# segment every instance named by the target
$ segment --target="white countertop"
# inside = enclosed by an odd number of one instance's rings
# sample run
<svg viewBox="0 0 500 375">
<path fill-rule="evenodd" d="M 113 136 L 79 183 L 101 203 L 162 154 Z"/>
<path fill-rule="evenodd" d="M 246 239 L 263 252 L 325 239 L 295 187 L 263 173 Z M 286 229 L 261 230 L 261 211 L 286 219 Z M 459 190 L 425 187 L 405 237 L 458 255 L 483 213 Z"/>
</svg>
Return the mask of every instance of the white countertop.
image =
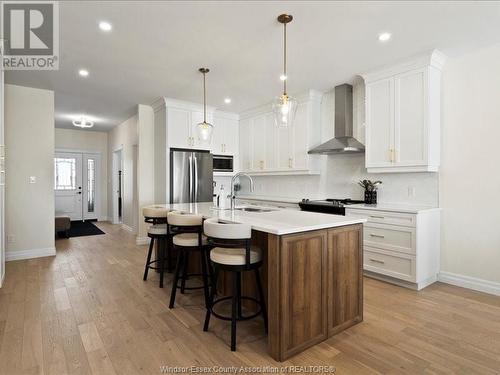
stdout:
<svg viewBox="0 0 500 375">
<path fill-rule="evenodd" d="M 205 203 L 194 203 L 168 204 L 164 206 L 170 209 L 184 212 L 202 214 L 205 218 L 214 217 L 218 217 L 222 222 L 244 223 L 252 225 L 252 229 L 277 235 L 282 235 L 336 227 L 364 223 L 367 219 L 357 218 L 348 218 L 343 216 L 283 209 L 269 208 L 273 210 L 269 212 L 247 212 L 239 210 L 222 210 L 214 208 L 211 202 Z"/>
<path fill-rule="evenodd" d="M 436 207 L 420 205 L 413 205 L 390 203 L 380 203 L 376 204 L 357 204 L 346 206 L 346 210 L 350 208 L 355 209 L 374 210 L 395 212 L 408 213 L 418 214 L 420 212 L 432 210 L 440 210 L 440 208 Z"/>
</svg>

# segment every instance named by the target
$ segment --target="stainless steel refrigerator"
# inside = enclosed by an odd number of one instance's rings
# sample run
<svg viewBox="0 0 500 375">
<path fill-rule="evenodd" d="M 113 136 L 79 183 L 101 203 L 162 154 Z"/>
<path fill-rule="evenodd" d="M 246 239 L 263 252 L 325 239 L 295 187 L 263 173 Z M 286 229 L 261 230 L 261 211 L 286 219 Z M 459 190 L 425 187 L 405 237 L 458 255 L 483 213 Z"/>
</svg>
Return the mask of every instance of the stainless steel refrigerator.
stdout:
<svg viewBox="0 0 500 375">
<path fill-rule="evenodd" d="M 213 202 L 213 158 L 209 151 L 178 149 L 170 149 L 170 203 L 182 203 Z"/>
</svg>

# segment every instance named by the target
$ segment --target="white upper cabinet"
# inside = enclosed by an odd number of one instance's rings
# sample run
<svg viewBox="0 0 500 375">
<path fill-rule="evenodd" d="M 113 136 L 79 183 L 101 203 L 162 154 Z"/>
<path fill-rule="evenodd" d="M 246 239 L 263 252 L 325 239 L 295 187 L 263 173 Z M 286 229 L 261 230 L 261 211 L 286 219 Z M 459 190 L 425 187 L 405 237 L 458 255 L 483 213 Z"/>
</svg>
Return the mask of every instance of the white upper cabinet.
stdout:
<svg viewBox="0 0 500 375">
<path fill-rule="evenodd" d="M 168 127 L 168 146 L 175 148 L 188 148 L 192 147 L 191 126 L 191 112 L 187 110 L 176 108 L 167 108 L 167 123 L 173 125 Z"/>
<path fill-rule="evenodd" d="M 164 128 L 166 131 L 166 148 L 179 148 L 194 149 L 209 150 L 211 145 L 198 139 L 197 130 L 197 124 L 203 121 L 203 106 L 200 104 L 192 103 L 170 98 L 162 98 L 152 103 L 156 113 L 164 108 L 166 114 Z M 213 124 L 214 118 L 214 108 L 207 106 L 207 121 Z"/>
<path fill-rule="evenodd" d="M 284 174 L 318 174 L 318 155 L 308 155 L 309 150 L 320 143 L 320 109 L 322 94 L 311 90 L 306 93 L 297 97 L 299 103 L 293 125 L 287 128 L 279 128 L 275 126 L 273 113 L 269 104 L 244 113 L 240 115 L 240 165 L 242 170 L 248 173 L 255 174 L 277 175 Z"/>
<path fill-rule="evenodd" d="M 444 56 L 438 50 L 431 53 L 388 69 L 363 75 L 366 83 L 366 166 L 369 172 L 413 172 L 438 171 L 440 160 L 440 100 L 441 70 L 444 63 Z"/>
<path fill-rule="evenodd" d="M 222 155 L 231 155 L 236 156 L 239 152 L 239 116 L 236 114 L 226 112 L 216 111 L 214 114 L 214 122 L 213 120 L 214 130 L 211 145 L 211 150 L 213 154 Z"/>
<path fill-rule="evenodd" d="M 390 167 L 392 164 L 392 152 L 394 132 L 394 83 L 393 79 L 382 79 L 367 85 L 366 90 L 366 111 L 368 122 L 366 130 L 366 164 L 367 168 L 376 167 Z"/>
</svg>

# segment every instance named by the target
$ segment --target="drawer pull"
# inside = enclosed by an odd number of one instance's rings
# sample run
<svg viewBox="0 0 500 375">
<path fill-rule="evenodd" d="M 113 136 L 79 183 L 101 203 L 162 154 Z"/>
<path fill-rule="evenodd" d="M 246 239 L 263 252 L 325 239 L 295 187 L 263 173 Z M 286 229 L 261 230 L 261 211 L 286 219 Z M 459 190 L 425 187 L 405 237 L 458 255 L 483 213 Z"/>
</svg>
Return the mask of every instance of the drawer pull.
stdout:
<svg viewBox="0 0 500 375">
<path fill-rule="evenodd" d="M 381 264 L 385 264 L 385 262 L 377 259 L 370 258 L 369 260 L 372 262 Z"/>
<path fill-rule="evenodd" d="M 371 215 L 370 218 L 380 219 L 384 219 L 384 217 L 382 216 L 375 216 Z"/>
<path fill-rule="evenodd" d="M 373 237 L 381 238 L 385 238 L 385 236 L 383 235 L 381 235 L 370 233 L 370 236 Z"/>
</svg>

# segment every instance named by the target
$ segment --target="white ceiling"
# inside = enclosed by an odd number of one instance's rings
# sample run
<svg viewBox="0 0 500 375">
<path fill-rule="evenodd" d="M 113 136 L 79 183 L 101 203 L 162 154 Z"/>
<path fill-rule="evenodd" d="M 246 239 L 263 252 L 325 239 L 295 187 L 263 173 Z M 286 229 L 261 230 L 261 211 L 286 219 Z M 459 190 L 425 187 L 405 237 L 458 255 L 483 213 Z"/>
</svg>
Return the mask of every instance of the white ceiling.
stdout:
<svg viewBox="0 0 500 375">
<path fill-rule="evenodd" d="M 208 104 L 229 111 L 238 112 L 265 103 L 281 92 L 282 28 L 275 18 L 286 11 L 295 17 L 288 28 L 289 62 L 289 93 L 300 92 L 309 88 L 325 91 L 337 84 L 349 81 L 357 74 L 433 48 L 455 55 L 471 49 L 500 42 L 500 2 L 447 2 L 387 1 L 383 2 L 271 1 L 264 2 L 230 1 L 169 1 L 64 1 L 60 7 L 60 71 L 7 72 L 6 82 L 54 90 L 56 94 L 56 127 L 72 127 L 68 116 L 83 113 L 96 117 L 95 130 L 108 130 L 134 113 L 136 104 L 150 104 L 158 95 L 198 102 L 202 100 L 201 77 L 197 70 L 201 65 L 212 69 L 208 76 Z M 96 26 L 101 19 L 113 24 L 112 32 L 104 33 Z M 392 32 L 393 39 L 383 45 L 376 37 L 382 31 Z M 87 68 L 91 74 L 85 79 L 77 75 L 80 68 Z M 225 96 L 233 98 L 231 105 L 223 104 Z"/>
</svg>

